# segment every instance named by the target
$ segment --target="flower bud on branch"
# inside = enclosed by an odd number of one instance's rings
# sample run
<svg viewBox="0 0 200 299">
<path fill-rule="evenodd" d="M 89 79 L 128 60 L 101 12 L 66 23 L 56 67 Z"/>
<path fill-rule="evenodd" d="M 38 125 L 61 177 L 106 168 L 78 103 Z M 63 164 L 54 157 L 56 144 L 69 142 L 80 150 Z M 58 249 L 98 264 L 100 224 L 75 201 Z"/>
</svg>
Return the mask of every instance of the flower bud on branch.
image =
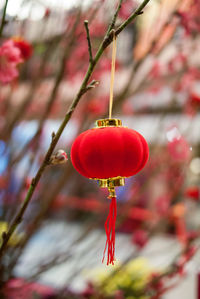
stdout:
<svg viewBox="0 0 200 299">
<path fill-rule="evenodd" d="M 66 163 L 68 159 L 66 152 L 63 150 L 61 149 L 57 151 L 56 154 L 52 155 L 52 156 L 49 162 L 49 165 L 53 165 L 62 164 Z"/>
</svg>

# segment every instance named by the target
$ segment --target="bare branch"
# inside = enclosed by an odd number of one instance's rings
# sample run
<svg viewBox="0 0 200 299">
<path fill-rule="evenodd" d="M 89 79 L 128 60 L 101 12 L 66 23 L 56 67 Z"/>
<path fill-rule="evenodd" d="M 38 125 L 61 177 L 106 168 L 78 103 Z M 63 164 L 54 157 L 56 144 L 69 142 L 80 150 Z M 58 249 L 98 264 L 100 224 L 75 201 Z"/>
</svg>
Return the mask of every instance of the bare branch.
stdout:
<svg viewBox="0 0 200 299">
<path fill-rule="evenodd" d="M 123 31 L 135 18 L 143 13 L 143 10 L 146 5 L 151 1 L 149 0 L 144 0 L 136 10 L 131 14 L 129 18 L 120 25 L 115 31 L 115 36 L 119 35 L 121 31 Z M 112 29 L 114 28 L 110 28 L 110 29 L 103 43 L 105 48 L 111 43 L 113 38 L 113 34 Z M 114 18 L 113 19 L 114 21 Z"/>
<path fill-rule="evenodd" d="M 110 25 L 108 29 L 108 33 L 109 32 L 114 28 L 116 21 L 118 15 L 121 8 L 121 7 L 123 0 L 120 0 L 117 8 L 114 15 Z"/>
<path fill-rule="evenodd" d="M 7 8 L 8 0 L 6 0 L 5 5 L 3 10 L 3 14 L 1 22 L 0 31 L 0 37 L 2 34 L 5 23 L 6 10 Z"/>
<path fill-rule="evenodd" d="M 86 20 L 85 19 L 84 24 L 86 30 L 88 45 L 89 59 L 90 63 L 93 63 L 93 60 L 92 49 L 90 36 L 88 24 L 88 20 Z"/>
</svg>

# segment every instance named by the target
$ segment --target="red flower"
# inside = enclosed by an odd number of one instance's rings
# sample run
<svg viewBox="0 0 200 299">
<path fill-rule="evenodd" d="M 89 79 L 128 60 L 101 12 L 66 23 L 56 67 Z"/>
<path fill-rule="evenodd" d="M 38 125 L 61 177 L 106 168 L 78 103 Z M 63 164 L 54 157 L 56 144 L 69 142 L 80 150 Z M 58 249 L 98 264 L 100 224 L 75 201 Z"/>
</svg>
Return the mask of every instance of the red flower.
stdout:
<svg viewBox="0 0 200 299">
<path fill-rule="evenodd" d="M 80 294 L 85 298 L 90 298 L 94 295 L 95 291 L 93 284 L 90 282 L 88 282 L 86 289 Z"/>
<path fill-rule="evenodd" d="M 139 229 L 135 231 L 132 238 L 133 243 L 140 248 L 144 247 L 147 244 L 148 240 L 148 236 L 147 232 L 141 229 Z"/>
<path fill-rule="evenodd" d="M 13 39 L 15 47 L 16 47 L 20 50 L 22 59 L 29 59 L 31 57 L 33 50 L 33 49 L 30 43 L 23 39 L 24 38 L 18 37 L 14 37 Z"/>
<path fill-rule="evenodd" d="M 189 198 L 197 201 L 198 200 L 200 199 L 200 191 L 198 187 L 196 186 L 192 186 L 190 187 L 189 187 L 185 190 L 184 195 Z"/>
<path fill-rule="evenodd" d="M 47 18 L 50 16 L 51 12 L 52 11 L 48 8 L 46 8 L 45 12 L 44 17 Z"/>
<path fill-rule="evenodd" d="M 151 277 L 151 281 L 150 284 L 151 288 L 157 291 L 161 290 L 162 288 L 163 290 L 164 284 L 164 283 L 162 279 L 162 275 L 161 275 L 158 273 L 152 273 Z"/>
<path fill-rule="evenodd" d="M 196 94 L 197 93 L 192 93 L 190 96 L 190 101 L 191 103 L 196 105 L 200 105 L 200 95 Z"/>
</svg>

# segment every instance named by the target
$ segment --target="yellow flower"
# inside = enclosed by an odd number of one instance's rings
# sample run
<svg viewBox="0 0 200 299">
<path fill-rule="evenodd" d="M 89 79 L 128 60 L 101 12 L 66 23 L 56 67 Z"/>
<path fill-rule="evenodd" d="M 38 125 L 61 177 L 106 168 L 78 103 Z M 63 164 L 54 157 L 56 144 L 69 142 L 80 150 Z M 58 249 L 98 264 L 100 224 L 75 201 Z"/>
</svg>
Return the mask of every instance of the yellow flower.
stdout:
<svg viewBox="0 0 200 299">
<path fill-rule="evenodd" d="M 132 279 L 133 282 L 134 280 L 134 287 L 135 289 L 139 289 L 143 288 L 148 281 L 149 276 L 151 272 L 148 262 L 149 261 L 144 258 L 139 258 L 129 262 L 125 267 L 125 270 Z"/>
<path fill-rule="evenodd" d="M 147 283 L 151 273 L 151 269 L 148 263 L 148 260 L 140 257 L 141 258 L 134 259 L 124 265 L 120 265 L 120 263 L 116 263 L 114 267 L 105 267 L 105 269 L 97 270 L 90 271 L 90 280 L 92 280 L 100 290 L 103 293 L 107 296 L 111 296 L 118 290 L 124 291 L 126 294 L 126 299 L 136 299 L 136 297 L 140 299 L 149 299 L 145 296 L 137 297 L 140 295 L 135 296 L 135 294 L 139 294 L 143 291 Z"/>
<path fill-rule="evenodd" d="M 131 261 L 126 265 L 124 266 L 115 273 L 109 271 L 105 275 L 101 275 L 100 284 L 100 286 L 103 281 L 102 288 L 106 295 L 111 295 L 117 290 L 129 289 L 130 293 L 135 291 L 139 291 L 143 289 L 148 281 L 151 271 L 147 260 L 143 258 L 139 258 Z M 129 295 L 129 299 L 134 299 L 134 297 Z M 115 270 L 117 269 L 116 267 Z"/>
</svg>

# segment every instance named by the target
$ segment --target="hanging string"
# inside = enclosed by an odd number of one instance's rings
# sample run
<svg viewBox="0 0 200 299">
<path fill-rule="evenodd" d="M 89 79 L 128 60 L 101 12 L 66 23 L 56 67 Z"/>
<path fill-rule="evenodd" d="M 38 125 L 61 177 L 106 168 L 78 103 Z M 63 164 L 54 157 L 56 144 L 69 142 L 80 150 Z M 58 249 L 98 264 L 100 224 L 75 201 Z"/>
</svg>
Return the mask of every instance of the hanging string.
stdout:
<svg viewBox="0 0 200 299">
<path fill-rule="evenodd" d="M 113 92 L 114 82 L 115 68 L 116 52 L 116 37 L 114 33 L 113 35 L 113 39 L 112 56 L 111 73 L 110 91 L 109 110 L 109 119 L 113 118 L 112 117 L 112 113 L 113 99 Z"/>
</svg>

